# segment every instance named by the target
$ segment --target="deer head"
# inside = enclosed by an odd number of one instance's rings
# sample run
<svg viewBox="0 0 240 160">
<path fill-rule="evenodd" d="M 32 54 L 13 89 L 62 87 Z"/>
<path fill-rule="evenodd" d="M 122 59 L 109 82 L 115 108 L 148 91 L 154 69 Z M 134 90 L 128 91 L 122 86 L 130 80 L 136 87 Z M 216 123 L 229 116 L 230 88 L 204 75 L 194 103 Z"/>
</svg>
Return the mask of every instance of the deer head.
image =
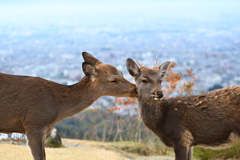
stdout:
<svg viewBox="0 0 240 160">
<path fill-rule="evenodd" d="M 129 57 L 126 61 L 126 64 L 129 74 L 134 77 L 136 84 L 139 97 L 140 98 L 145 100 L 146 101 L 152 101 L 156 100 L 157 101 L 161 99 L 164 96 L 162 91 L 161 86 L 162 79 L 165 75 L 168 68 L 170 64 L 170 62 L 168 61 L 164 63 L 159 66 L 154 66 L 153 68 L 149 68 L 145 67 L 140 64 L 135 63 L 135 61 L 130 58 Z"/>
<path fill-rule="evenodd" d="M 87 77 L 91 79 L 92 83 L 96 84 L 96 85 L 99 89 L 99 93 L 100 91 L 102 95 L 106 95 L 120 97 L 136 97 L 137 95 L 136 90 L 136 86 L 128 81 L 124 78 L 122 72 L 116 69 L 114 66 L 107 64 L 102 63 L 101 61 L 94 57 L 90 54 L 86 52 L 83 52 L 82 54 L 85 61 L 82 65 L 83 71 Z"/>
</svg>

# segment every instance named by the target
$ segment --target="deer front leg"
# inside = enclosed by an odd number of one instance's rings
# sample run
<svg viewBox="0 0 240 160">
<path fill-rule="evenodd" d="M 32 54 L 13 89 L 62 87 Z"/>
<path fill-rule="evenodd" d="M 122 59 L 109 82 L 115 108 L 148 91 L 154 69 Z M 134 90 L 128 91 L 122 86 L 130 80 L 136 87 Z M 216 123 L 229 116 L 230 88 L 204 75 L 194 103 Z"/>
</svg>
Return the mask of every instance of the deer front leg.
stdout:
<svg viewBox="0 0 240 160">
<path fill-rule="evenodd" d="M 191 144 L 193 139 L 193 137 L 190 131 L 186 130 L 185 130 L 179 134 L 180 136 L 174 139 L 173 138 L 174 145 L 175 159 L 178 160 L 191 160 L 192 154 Z"/>
<path fill-rule="evenodd" d="M 33 131 L 27 132 L 27 134 L 28 144 L 31 150 L 31 152 L 33 156 L 34 160 L 44 160 L 46 159 L 44 145 L 44 135 L 42 130 L 35 130 Z"/>
<path fill-rule="evenodd" d="M 176 160 L 188 160 L 188 150 L 190 150 L 186 147 L 182 145 L 176 144 L 174 145 L 175 159 Z"/>
</svg>

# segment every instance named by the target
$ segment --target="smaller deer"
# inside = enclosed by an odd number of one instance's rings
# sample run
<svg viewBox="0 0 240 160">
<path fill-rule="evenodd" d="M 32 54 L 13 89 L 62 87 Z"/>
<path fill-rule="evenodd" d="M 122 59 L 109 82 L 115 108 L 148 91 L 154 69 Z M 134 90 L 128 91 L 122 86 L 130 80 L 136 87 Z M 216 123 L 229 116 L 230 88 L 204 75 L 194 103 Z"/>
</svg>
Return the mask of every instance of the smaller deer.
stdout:
<svg viewBox="0 0 240 160">
<path fill-rule="evenodd" d="M 161 87 L 162 78 L 164 77 L 171 62 L 166 62 L 159 66 L 155 66 L 154 68 L 148 68 L 141 65 L 139 67 L 130 57 L 126 62 L 127 68 L 129 72 L 134 78 L 136 83 L 138 94 L 138 106 L 140 110 L 142 119 L 146 126 L 150 129 L 169 147 L 173 147 L 175 152 L 175 160 L 191 160 L 192 148 L 194 146 L 201 146 L 213 148 L 225 148 L 240 142 L 240 85 L 228 87 L 203 94 L 195 96 L 178 97 L 167 99 L 162 99 L 163 95 Z"/>
<path fill-rule="evenodd" d="M 111 65 L 102 63 L 102 62 L 88 53 L 84 52 L 82 54 L 85 61 L 81 65 L 86 76 L 79 82 L 73 85 L 69 86 L 62 85 L 54 82 L 37 77 L 21 76 L 0 73 L 0 133 L 8 133 L 17 132 L 26 134 L 28 141 L 34 160 L 45 160 L 44 139 L 47 134 L 50 133 L 54 126 L 59 122 L 75 114 L 80 112 L 88 107 L 99 98 L 106 95 L 120 97 L 136 97 L 137 95 L 135 90 L 136 86 L 125 79 L 120 71 Z"/>
</svg>

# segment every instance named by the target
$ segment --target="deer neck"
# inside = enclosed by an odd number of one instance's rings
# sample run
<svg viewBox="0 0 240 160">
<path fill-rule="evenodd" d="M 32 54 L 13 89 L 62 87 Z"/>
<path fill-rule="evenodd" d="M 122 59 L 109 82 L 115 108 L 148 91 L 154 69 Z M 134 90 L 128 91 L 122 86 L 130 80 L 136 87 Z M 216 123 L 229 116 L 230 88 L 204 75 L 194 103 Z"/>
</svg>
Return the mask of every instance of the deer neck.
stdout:
<svg viewBox="0 0 240 160">
<path fill-rule="evenodd" d="M 146 101 L 139 99 L 138 100 L 138 104 L 140 111 L 142 119 L 146 126 L 153 130 L 153 131 L 157 129 L 163 120 L 163 112 L 165 108 L 165 100 L 156 101 L 154 100 L 150 100 Z"/>
<path fill-rule="evenodd" d="M 65 88 L 63 92 L 59 92 L 63 94 L 57 95 L 60 96 L 59 107 L 59 120 L 62 120 L 66 118 L 74 115 L 80 112 L 88 107 L 95 101 L 102 96 L 100 92 L 99 91 L 99 87 L 94 83 L 87 77 L 85 76 L 81 81 L 71 86 L 65 86 Z"/>
</svg>

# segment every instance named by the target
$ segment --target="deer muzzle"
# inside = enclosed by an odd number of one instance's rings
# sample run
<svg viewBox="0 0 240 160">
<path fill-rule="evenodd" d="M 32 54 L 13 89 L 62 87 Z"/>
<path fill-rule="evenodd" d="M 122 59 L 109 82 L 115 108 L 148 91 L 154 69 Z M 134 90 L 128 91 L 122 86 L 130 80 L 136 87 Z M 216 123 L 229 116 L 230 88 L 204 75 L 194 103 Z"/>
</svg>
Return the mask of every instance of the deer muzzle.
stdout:
<svg viewBox="0 0 240 160">
<path fill-rule="evenodd" d="M 164 94 L 160 91 L 155 92 L 152 96 L 153 98 L 153 99 L 157 101 L 161 100 L 162 97 L 163 99 Z"/>
</svg>

